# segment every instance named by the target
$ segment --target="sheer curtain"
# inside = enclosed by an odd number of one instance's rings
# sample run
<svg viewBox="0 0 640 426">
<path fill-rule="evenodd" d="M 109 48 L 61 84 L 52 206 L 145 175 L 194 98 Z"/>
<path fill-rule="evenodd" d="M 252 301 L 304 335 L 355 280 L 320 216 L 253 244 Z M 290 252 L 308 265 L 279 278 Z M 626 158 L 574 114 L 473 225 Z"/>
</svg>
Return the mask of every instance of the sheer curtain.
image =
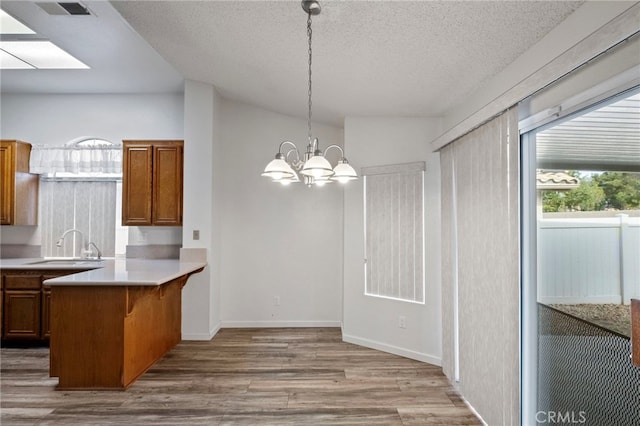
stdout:
<svg viewBox="0 0 640 426">
<path fill-rule="evenodd" d="M 37 145 L 32 147 L 30 159 L 30 172 L 39 174 L 65 172 L 68 173 L 106 173 L 110 174 L 122 172 L 122 149 L 120 145 L 102 146 L 87 146 L 74 144 L 76 145 L 55 146 Z"/>
<path fill-rule="evenodd" d="M 40 222 L 42 255 L 46 257 L 69 256 L 80 256 L 87 243 L 91 241 L 99 247 L 103 255 L 111 257 L 115 254 L 116 205 L 117 181 L 122 172 L 122 147 L 102 139 L 87 139 L 61 146 L 37 145 L 32 147 L 30 159 L 30 171 L 41 175 L 39 211 Z M 67 235 L 61 247 L 57 247 L 56 243 L 62 234 L 68 229 L 78 229 L 84 236 L 74 232 Z"/>
<path fill-rule="evenodd" d="M 443 276 L 443 370 L 450 379 L 458 378 L 461 393 L 489 424 L 519 424 L 519 142 L 517 112 L 515 107 L 441 149 Z"/>
<path fill-rule="evenodd" d="M 103 256 L 113 257 L 115 252 L 116 188 L 116 180 L 75 181 L 42 179 L 40 187 L 40 220 L 42 252 L 44 257 L 66 257 L 79 256 L 85 245 L 90 241 L 94 242 L 101 250 Z M 71 233 L 67 235 L 61 249 L 56 246 L 57 241 L 64 232 L 69 229 L 77 229 L 83 233 L 84 239 L 77 233 Z"/>
</svg>

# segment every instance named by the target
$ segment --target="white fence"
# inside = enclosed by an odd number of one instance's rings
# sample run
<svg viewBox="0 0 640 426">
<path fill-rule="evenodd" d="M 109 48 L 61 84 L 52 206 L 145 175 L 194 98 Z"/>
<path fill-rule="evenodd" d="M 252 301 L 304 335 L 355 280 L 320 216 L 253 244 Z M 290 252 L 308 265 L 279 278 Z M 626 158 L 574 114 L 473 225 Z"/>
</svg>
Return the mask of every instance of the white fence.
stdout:
<svg viewBox="0 0 640 426">
<path fill-rule="evenodd" d="M 622 303 L 629 304 L 630 298 L 640 298 L 640 218 L 629 218 L 626 214 L 615 218 L 563 219 L 542 219 L 538 221 L 538 301 L 547 304 L 607 303 Z"/>
</svg>

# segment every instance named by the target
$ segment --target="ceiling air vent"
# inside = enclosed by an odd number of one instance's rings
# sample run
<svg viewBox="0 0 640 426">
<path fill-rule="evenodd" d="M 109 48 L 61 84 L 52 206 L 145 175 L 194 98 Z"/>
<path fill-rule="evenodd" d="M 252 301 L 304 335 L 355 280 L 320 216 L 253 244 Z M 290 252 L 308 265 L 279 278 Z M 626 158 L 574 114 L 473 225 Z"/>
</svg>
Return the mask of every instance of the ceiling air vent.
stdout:
<svg viewBox="0 0 640 426">
<path fill-rule="evenodd" d="M 90 15 L 90 13 L 87 8 L 86 8 L 82 5 L 80 3 L 74 2 L 59 2 L 58 4 L 64 9 L 71 15 Z"/>
<path fill-rule="evenodd" d="M 91 15 L 90 11 L 86 7 L 81 4 L 77 2 L 38 2 L 37 5 L 46 12 L 50 15 Z"/>
</svg>

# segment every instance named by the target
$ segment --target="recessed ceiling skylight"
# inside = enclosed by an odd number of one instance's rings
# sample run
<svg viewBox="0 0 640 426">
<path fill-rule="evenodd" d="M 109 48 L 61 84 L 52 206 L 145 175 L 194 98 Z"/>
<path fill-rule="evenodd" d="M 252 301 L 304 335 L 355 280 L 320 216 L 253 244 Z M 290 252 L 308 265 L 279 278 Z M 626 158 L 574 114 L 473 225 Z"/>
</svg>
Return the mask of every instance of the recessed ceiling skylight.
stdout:
<svg viewBox="0 0 640 426">
<path fill-rule="evenodd" d="M 31 30 L 30 28 L 23 24 L 3 10 L 0 9 L 0 34 L 35 34 L 35 31 Z"/>
<path fill-rule="evenodd" d="M 88 66 L 48 40 L 40 39 L 34 31 L 14 18 L 5 11 L 0 9 L 0 32 L 2 36 L 0 42 L 0 69 L 88 69 Z"/>
<path fill-rule="evenodd" d="M 0 49 L 18 58 L 39 69 L 87 69 L 89 67 L 54 44 L 48 41 L 0 41 Z"/>
<path fill-rule="evenodd" d="M 33 66 L 8 53 L 3 50 L 0 50 L 0 69 L 34 69 Z"/>
</svg>

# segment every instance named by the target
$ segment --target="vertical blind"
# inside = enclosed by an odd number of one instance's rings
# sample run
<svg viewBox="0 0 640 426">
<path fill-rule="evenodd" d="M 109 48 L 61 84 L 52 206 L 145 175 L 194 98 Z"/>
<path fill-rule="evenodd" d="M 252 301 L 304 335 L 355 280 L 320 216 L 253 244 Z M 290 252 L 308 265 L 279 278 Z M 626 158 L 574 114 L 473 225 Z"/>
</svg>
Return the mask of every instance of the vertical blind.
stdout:
<svg viewBox="0 0 640 426">
<path fill-rule="evenodd" d="M 442 367 L 447 376 L 453 380 L 458 368 L 460 391 L 488 424 L 517 424 L 519 420 L 519 201 L 519 138 L 517 122 L 517 108 L 513 107 L 480 127 L 441 149 L 442 217 L 442 233 L 443 249 L 442 268 L 443 352 Z"/>
<path fill-rule="evenodd" d="M 424 303 L 424 238 L 423 189 L 425 162 L 363 168 L 362 173 L 364 177 L 365 231 L 365 294 L 384 297 L 414 302 Z"/>
<path fill-rule="evenodd" d="M 116 180 L 77 181 L 67 180 L 52 180 L 42 179 L 40 187 L 40 207 L 42 252 L 44 257 L 66 257 L 79 256 L 85 245 L 90 241 L 95 243 L 100 249 L 103 255 L 113 257 L 115 252 Z M 61 248 L 56 247 L 56 243 L 62 234 L 69 229 L 77 229 L 83 233 L 84 239 L 76 232 L 67 235 Z"/>
</svg>

